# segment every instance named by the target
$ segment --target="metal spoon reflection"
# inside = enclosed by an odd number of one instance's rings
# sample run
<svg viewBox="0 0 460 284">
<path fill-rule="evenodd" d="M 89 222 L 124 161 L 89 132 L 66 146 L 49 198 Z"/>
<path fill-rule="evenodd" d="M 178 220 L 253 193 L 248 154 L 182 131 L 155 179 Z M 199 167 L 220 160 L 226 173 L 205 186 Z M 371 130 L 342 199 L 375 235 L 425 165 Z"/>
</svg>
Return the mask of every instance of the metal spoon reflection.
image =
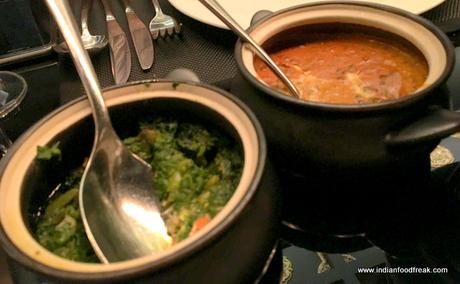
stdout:
<svg viewBox="0 0 460 284">
<path fill-rule="evenodd" d="M 91 4 L 91 0 L 83 0 L 81 8 L 81 24 L 82 30 L 81 39 L 83 43 L 84 48 L 91 54 L 97 54 L 107 46 L 108 41 L 105 35 L 93 35 L 89 32 L 88 21 L 89 11 Z M 58 53 L 65 54 L 69 54 L 69 49 L 66 42 L 63 41 L 52 48 Z"/>
</svg>

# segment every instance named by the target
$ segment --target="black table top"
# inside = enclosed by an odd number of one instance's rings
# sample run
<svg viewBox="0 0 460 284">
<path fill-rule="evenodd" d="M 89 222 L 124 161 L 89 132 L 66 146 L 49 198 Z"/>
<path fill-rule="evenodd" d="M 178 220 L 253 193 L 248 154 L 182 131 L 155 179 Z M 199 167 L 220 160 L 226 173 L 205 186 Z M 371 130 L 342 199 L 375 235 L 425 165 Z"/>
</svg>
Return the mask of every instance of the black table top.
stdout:
<svg viewBox="0 0 460 284">
<path fill-rule="evenodd" d="M 440 222 L 434 227 L 424 240 L 406 238 L 402 235 L 389 235 L 382 233 L 375 238 L 359 236 L 316 236 L 284 226 L 282 243 L 285 268 L 285 279 L 290 279 L 288 283 L 377 283 L 427 283 L 460 282 L 457 277 L 460 272 L 456 258 L 443 258 L 447 247 L 439 246 L 436 250 L 436 229 L 458 237 L 458 232 L 450 232 L 455 223 Z M 237 39 L 231 32 L 208 26 L 187 17 L 176 10 L 165 0 L 160 1 L 165 12 L 174 16 L 184 24 L 182 34 L 169 38 L 157 40 L 155 44 L 156 60 L 152 69 L 146 72 L 142 72 L 133 53 L 133 68 L 130 81 L 162 77 L 175 68 L 184 67 L 195 71 L 203 82 L 218 85 L 226 89 L 229 81 L 238 73 L 233 56 L 233 47 Z M 18 112 L 0 123 L 0 127 L 4 129 L 11 138 L 15 139 L 35 122 L 54 109 L 75 98 L 84 94 L 69 57 L 53 55 L 8 68 L 24 76 L 29 85 L 29 93 Z M 442 188 L 443 194 L 439 198 L 444 210 L 430 215 L 431 218 L 448 218 L 445 214 L 458 214 L 460 207 L 456 203 L 448 202 L 444 205 L 442 198 L 453 200 L 453 192 L 457 193 L 455 180 L 458 170 L 455 163 L 433 171 L 435 189 Z M 437 275 L 381 274 L 357 273 L 359 267 L 400 267 L 449 267 L 451 273 Z M 447 1 L 445 4 L 423 15 L 441 26 L 451 22 L 452 9 L 460 14 L 459 1 Z M 103 88 L 113 84 L 107 50 L 92 58 Z M 453 94 L 454 106 L 460 106 L 460 96 L 454 93 L 460 91 L 460 61 L 457 61 L 456 69 L 446 85 Z M 153 15 L 152 8 L 148 9 L 150 1 L 133 1 L 142 19 L 146 24 Z M 101 6 L 97 0 L 91 15 L 93 30 L 104 32 L 104 26 L 100 18 Z M 450 138 L 443 141 L 441 145 L 451 150 L 453 157 L 460 160 L 460 144 L 457 138 Z M 122 11 L 118 1 L 114 1 L 115 13 L 119 15 Z M 119 17 L 122 25 L 127 32 L 125 17 Z M 404 228 L 411 227 L 402 221 L 399 225 Z M 27 278 L 27 274 L 17 278 L 24 282 Z M 456 47 L 457 58 L 460 58 L 460 47 Z M 451 33 L 454 38 L 457 34 Z M 75 0 L 74 5 L 78 6 Z"/>
</svg>

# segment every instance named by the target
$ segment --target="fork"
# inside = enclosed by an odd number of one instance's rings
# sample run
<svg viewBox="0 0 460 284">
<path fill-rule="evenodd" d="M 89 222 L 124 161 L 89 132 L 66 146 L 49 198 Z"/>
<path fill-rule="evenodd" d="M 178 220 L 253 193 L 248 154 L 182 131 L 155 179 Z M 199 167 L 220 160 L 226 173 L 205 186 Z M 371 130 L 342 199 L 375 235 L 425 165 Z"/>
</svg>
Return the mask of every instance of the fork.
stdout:
<svg viewBox="0 0 460 284">
<path fill-rule="evenodd" d="M 177 22 L 174 18 L 170 16 L 163 13 L 158 0 L 152 0 L 155 11 L 155 15 L 149 24 L 149 28 L 153 39 L 157 39 L 159 36 L 164 37 L 167 35 L 172 35 L 176 33 L 180 33 L 181 28 L 182 24 Z"/>
</svg>

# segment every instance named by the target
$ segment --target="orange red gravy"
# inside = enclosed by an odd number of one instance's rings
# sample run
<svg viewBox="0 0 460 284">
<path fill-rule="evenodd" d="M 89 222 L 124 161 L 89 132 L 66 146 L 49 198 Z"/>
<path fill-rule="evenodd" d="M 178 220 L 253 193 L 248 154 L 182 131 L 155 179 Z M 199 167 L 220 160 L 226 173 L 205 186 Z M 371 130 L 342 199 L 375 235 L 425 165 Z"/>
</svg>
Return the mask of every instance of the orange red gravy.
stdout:
<svg viewBox="0 0 460 284">
<path fill-rule="evenodd" d="M 409 95 L 422 86 L 428 74 L 428 65 L 422 54 L 414 47 L 407 43 L 397 41 L 393 38 L 387 38 L 378 34 L 345 31 L 347 32 L 314 32 L 301 44 L 279 50 L 270 54 L 274 60 L 294 83 L 301 93 L 301 99 L 311 101 L 336 104 L 351 104 L 374 103 L 395 99 Z M 254 63 L 256 72 L 260 78 L 272 87 L 285 91 L 285 87 L 259 58 L 255 58 Z"/>
</svg>

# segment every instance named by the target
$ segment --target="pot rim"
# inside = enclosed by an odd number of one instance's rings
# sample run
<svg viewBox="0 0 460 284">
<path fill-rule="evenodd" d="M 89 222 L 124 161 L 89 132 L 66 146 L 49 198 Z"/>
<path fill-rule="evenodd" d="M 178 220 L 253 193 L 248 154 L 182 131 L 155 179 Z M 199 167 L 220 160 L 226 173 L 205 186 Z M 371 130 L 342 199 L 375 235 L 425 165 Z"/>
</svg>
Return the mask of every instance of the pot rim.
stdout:
<svg viewBox="0 0 460 284">
<path fill-rule="evenodd" d="M 230 212 L 218 223 L 205 234 L 196 239 L 188 245 L 181 248 L 173 253 L 151 261 L 144 262 L 138 266 L 123 269 L 99 272 L 78 272 L 58 269 L 44 264 L 34 259 L 22 251 L 11 241 L 1 223 L 0 230 L 0 241 L 7 254 L 15 260 L 29 268 L 49 276 L 76 281 L 87 281 L 96 282 L 110 279 L 122 280 L 159 271 L 165 267 L 174 265 L 182 261 L 208 246 L 224 235 L 238 220 L 254 197 L 261 180 L 266 163 L 266 140 L 261 126 L 256 117 L 248 107 L 241 101 L 222 89 L 206 84 L 187 81 L 181 81 L 161 79 L 152 79 L 133 82 L 103 89 L 103 93 L 132 86 L 145 86 L 147 91 L 151 84 L 171 83 L 171 90 L 175 90 L 178 84 L 185 84 L 193 87 L 204 88 L 224 97 L 232 103 L 246 115 L 254 130 L 257 140 L 255 144 L 258 148 L 257 162 L 249 183 L 241 198 Z M 69 102 L 55 110 L 43 118 L 21 135 L 0 162 L 0 183 L 3 178 L 3 174 L 10 160 L 28 137 L 43 126 L 48 120 L 72 106 L 86 100 L 85 95 Z M 228 119 L 216 110 L 212 110 L 221 115 L 228 121 Z M 118 94 L 113 97 L 123 96 L 127 94 Z M 149 100 L 159 99 L 148 97 Z M 92 264 L 96 266 L 105 264 Z M 180 99 L 172 97 L 168 99 Z M 142 100 L 131 100 L 133 102 Z M 233 122 L 228 122 L 233 126 Z"/>
<path fill-rule="evenodd" d="M 321 6 L 330 6 L 334 5 L 347 6 L 354 6 L 381 10 L 404 17 L 413 22 L 425 28 L 438 39 L 446 54 L 446 63 L 442 72 L 434 82 L 420 90 L 408 96 L 379 103 L 365 104 L 331 104 L 301 100 L 282 93 L 271 88 L 254 77 L 247 69 L 242 58 L 242 52 L 244 45 L 240 37 L 237 41 L 234 52 L 238 68 L 244 77 L 254 86 L 276 100 L 284 103 L 293 104 L 297 106 L 307 108 L 330 112 L 349 113 L 376 111 L 388 111 L 401 108 L 419 101 L 432 94 L 445 82 L 453 70 L 455 59 L 455 55 L 454 46 L 445 33 L 442 31 L 430 21 L 420 16 L 398 8 L 381 4 L 358 1 L 341 2 L 339 1 L 320 1 L 316 2 L 303 4 L 283 9 L 265 16 L 245 30 L 250 34 L 262 24 L 278 16 L 300 9 Z"/>
</svg>

